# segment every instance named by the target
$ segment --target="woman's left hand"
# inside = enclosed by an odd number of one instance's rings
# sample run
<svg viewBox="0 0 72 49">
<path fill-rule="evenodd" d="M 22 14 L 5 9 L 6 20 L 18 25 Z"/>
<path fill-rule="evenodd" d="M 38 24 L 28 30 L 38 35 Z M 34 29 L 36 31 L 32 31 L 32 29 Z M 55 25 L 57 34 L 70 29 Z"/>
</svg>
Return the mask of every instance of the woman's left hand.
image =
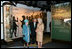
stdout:
<svg viewBox="0 0 72 49">
<path fill-rule="evenodd" d="M 37 30 L 34 31 L 37 32 Z"/>
</svg>

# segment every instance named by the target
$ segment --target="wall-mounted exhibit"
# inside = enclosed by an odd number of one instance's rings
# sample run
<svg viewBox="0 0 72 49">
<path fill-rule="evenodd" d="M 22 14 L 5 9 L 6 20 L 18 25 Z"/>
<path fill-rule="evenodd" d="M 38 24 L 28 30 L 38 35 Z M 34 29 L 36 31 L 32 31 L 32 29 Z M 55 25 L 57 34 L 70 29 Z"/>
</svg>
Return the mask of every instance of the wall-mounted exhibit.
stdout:
<svg viewBox="0 0 72 49">
<path fill-rule="evenodd" d="M 16 7 L 11 5 L 5 5 L 4 8 L 4 36 L 5 36 L 4 38 L 5 40 L 9 40 L 22 37 L 22 29 L 21 25 L 22 27 L 22 22 L 21 21 L 23 20 L 23 16 L 26 16 L 24 17 L 30 20 L 28 21 L 32 21 L 33 17 L 34 18 L 38 19 L 36 18 L 41 17 L 42 18 L 46 28 L 46 25 L 47 17 L 45 12 L 39 10 L 31 9 L 24 8 L 20 7 Z M 46 29 L 45 27 L 45 31 Z"/>
<path fill-rule="evenodd" d="M 52 17 L 52 29 L 51 38 L 54 39 L 67 41 L 71 41 L 71 3 L 69 2 L 65 2 L 67 3 L 62 3 L 54 5 L 51 7 Z"/>
</svg>

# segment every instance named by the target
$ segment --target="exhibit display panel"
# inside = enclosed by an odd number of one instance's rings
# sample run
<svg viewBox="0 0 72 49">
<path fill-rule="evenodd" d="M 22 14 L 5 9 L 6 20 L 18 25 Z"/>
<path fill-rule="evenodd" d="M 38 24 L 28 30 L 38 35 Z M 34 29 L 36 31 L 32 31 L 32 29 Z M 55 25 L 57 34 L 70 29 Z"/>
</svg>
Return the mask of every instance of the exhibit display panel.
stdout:
<svg viewBox="0 0 72 49">
<path fill-rule="evenodd" d="M 4 13 L 4 40 L 9 40 L 10 38 L 9 39 L 10 35 L 10 21 L 11 13 L 10 9 L 11 11 L 11 6 L 10 5 L 6 5 L 2 8 L 5 8 L 3 9 Z"/>
<path fill-rule="evenodd" d="M 71 3 L 67 2 L 66 3 L 62 3 L 58 4 L 52 6 L 51 8 L 52 12 L 51 10 L 52 14 L 52 29 L 51 38 L 54 39 L 67 41 L 71 41 Z"/>
<path fill-rule="evenodd" d="M 36 18 L 36 20 L 39 16 L 40 17 L 42 18 L 45 25 L 45 31 L 46 29 L 47 24 L 46 26 L 47 17 L 46 13 L 42 11 L 37 10 L 33 10 L 19 7 L 17 7 L 10 5 L 5 5 L 4 8 L 4 39 L 8 41 L 9 40 L 10 40 L 22 37 L 23 36 L 22 31 L 22 23 L 23 17 L 24 15 L 26 20 L 26 17 L 29 21 L 30 22 L 34 19 L 32 18 Z"/>
</svg>

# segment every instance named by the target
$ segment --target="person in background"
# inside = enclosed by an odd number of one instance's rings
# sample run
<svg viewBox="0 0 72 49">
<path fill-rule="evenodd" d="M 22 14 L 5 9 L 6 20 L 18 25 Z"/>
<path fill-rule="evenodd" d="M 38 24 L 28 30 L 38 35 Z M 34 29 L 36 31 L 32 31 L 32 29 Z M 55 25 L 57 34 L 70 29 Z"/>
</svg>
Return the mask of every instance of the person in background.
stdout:
<svg viewBox="0 0 72 49">
<path fill-rule="evenodd" d="M 28 20 L 30 21 L 30 16 L 28 16 Z"/>
<path fill-rule="evenodd" d="M 33 18 L 32 14 L 31 17 L 31 23 L 33 19 Z"/>
<path fill-rule="evenodd" d="M 28 16 L 29 23 L 30 25 L 31 19 L 30 21 L 30 16 Z"/>
<path fill-rule="evenodd" d="M 27 15 L 26 18 L 27 19 L 29 20 Z"/>
<path fill-rule="evenodd" d="M 31 33 L 32 41 L 31 43 L 33 44 L 36 43 L 36 32 L 35 31 L 37 27 L 37 20 L 34 18 L 32 22 L 30 24 Z"/>
<path fill-rule="evenodd" d="M 43 37 L 44 25 L 41 18 L 38 18 L 38 22 L 36 30 L 36 40 L 38 43 L 38 48 L 42 48 Z"/>
<path fill-rule="evenodd" d="M 23 39 L 26 43 L 28 48 L 28 46 L 30 41 L 30 36 L 31 32 L 30 27 L 28 24 L 29 21 L 26 19 L 24 20 L 25 24 L 23 26 L 23 33 L 22 31 L 23 35 Z M 25 44 L 24 45 L 25 47 Z"/>
<path fill-rule="evenodd" d="M 10 23 L 10 38 L 12 38 L 13 34 L 13 16 L 11 14 Z"/>
<path fill-rule="evenodd" d="M 15 36 L 16 37 L 17 37 L 16 34 L 17 29 L 18 25 L 15 23 L 18 22 L 18 17 L 17 20 L 15 20 L 15 16 L 13 16 L 13 32 Z"/>
<path fill-rule="evenodd" d="M 24 23 L 25 17 L 26 16 L 22 16 L 23 20 L 22 21 L 20 20 L 22 24 L 21 26 L 23 29 L 23 24 L 26 24 Z"/>
</svg>

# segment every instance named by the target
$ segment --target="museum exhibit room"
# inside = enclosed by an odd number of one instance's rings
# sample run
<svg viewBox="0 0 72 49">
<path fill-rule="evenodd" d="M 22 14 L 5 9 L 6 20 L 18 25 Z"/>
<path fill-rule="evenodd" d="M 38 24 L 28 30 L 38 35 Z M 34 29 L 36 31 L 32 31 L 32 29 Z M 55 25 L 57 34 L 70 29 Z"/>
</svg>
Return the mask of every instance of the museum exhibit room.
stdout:
<svg viewBox="0 0 72 49">
<path fill-rule="evenodd" d="M 71 1 L 69 0 L 61 0 L 59 1 L 53 0 L 49 1 L 1 1 L 1 48 L 71 48 Z"/>
</svg>

